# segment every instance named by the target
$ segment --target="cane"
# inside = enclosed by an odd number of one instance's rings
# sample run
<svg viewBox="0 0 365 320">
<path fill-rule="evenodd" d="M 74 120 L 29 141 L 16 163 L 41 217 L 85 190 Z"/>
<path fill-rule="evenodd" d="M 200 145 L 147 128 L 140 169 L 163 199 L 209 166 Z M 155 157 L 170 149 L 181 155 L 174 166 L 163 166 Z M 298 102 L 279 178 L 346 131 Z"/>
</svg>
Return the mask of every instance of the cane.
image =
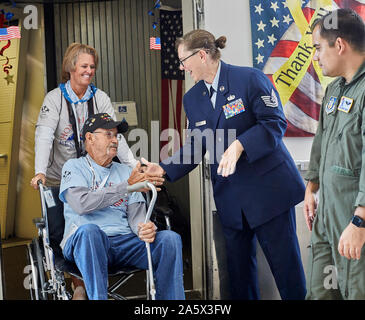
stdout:
<svg viewBox="0 0 365 320">
<path fill-rule="evenodd" d="M 149 202 L 148 208 L 145 220 L 146 224 L 150 219 L 153 210 L 157 197 L 157 193 L 156 189 L 154 185 L 148 181 L 143 181 L 145 182 L 140 182 L 133 185 L 127 187 L 127 191 L 131 193 L 132 192 L 134 192 L 143 188 L 146 189 L 150 189 L 152 192 L 152 198 Z M 148 279 L 149 283 L 150 293 L 152 300 L 155 300 L 155 297 L 156 293 L 154 280 L 153 273 L 153 268 L 150 244 L 150 243 L 145 242 L 146 246 L 148 262 Z"/>
</svg>

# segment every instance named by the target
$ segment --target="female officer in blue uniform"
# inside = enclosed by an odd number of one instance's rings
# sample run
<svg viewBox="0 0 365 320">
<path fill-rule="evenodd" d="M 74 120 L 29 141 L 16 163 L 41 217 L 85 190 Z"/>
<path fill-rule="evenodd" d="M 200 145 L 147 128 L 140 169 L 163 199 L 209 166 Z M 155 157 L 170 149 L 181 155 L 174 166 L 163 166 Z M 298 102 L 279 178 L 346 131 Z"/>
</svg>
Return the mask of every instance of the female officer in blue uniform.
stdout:
<svg viewBox="0 0 365 320">
<path fill-rule="evenodd" d="M 306 292 L 304 275 L 297 236 L 294 206 L 304 199 L 304 185 L 294 162 L 282 141 L 287 124 L 278 94 L 269 79 L 258 69 L 229 65 L 220 60 L 220 49 L 225 47 L 226 37 L 221 37 L 216 40 L 212 34 L 204 30 L 194 30 L 176 41 L 182 71 L 188 72 L 196 83 L 184 96 L 183 103 L 189 122 L 189 129 L 205 133 L 210 130 L 216 143 L 212 144 L 208 142 L 209 138 L 199 139 L 192 133 L 185 145 L 175 154 L 160 164 L 169 181 L 175 181 L 194 169 L 200 162 L 206 151 L 215 158 L 211 162 L 211 175 L 216 205 L 225 236 L 228 267 L 230 277 L 231 295 L 232 299 L 259 299 L 259 293 L 256 263 L 256 237 L 259 242 L 269 264 L 282 299 L 304 299 Z M 228 142 L 229 132 L 235 129 L 236 139 L 232 143 Z M 218 149 L 225 150 L 222 156 Z"/>
</svg>

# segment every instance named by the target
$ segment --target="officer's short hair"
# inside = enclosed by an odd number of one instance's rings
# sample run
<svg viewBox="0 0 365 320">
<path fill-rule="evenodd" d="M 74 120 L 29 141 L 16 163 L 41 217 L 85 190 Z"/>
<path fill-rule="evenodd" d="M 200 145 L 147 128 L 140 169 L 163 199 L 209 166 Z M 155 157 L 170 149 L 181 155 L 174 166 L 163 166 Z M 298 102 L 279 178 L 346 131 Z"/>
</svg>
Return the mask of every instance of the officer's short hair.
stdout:
<svg viewBox="0 0 365 320">
<path fill-rule="evenodd" d="M 327 40 L 330 47 L 333 47 L 337 38 L 341 38 L 345 40 L 350 44 L 353 49 L 361 53 L 365 53 L 365 25 L 363 20 L 354 10 L 350 9 L 338 9 L 328 13 L 320 18 L 316 19 L 311 26 L 312 33 L 316 27 L 319 26 L 320 32 L 321 37 Z"/>
</svg>

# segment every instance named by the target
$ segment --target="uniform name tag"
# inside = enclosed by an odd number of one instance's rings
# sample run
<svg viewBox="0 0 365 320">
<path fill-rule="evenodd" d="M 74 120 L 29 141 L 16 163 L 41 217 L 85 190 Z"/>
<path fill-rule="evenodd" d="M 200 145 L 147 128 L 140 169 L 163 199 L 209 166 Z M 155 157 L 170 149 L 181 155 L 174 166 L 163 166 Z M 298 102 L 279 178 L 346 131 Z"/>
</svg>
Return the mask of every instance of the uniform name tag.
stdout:
<svg viewBox="0 0 365 320">
<path fill-rule="evenodd" d="M 195 125 L 197 127 L 202 126 L 206 124 L 206 121 L 204 120 L 202 121 L 196 122 Z"/>
<path fill-rule="evenodd" d="M 348 113 L 350 110 L 353 104 L 354 100 L 350 98 L 343 96 L 340 101 L 338 108 L 338 110 L 343 112 Z"/>
<path fill-rule="evenodd" d="M 335 97 L 331 96 L 327 104 L 326 105 L 325 110 L 327 114 L 332 113 L 334 110 L 336 104 L 337 98 L 338 97 Z"/>
<path fill-rule="evenodd" d="M 245 111 L 245 107 L 241 98 L 240 98 L 236 100 L 221 107 L 223 108 L 226 119 L 228 119 L 232 117 Z"/>
</svg>

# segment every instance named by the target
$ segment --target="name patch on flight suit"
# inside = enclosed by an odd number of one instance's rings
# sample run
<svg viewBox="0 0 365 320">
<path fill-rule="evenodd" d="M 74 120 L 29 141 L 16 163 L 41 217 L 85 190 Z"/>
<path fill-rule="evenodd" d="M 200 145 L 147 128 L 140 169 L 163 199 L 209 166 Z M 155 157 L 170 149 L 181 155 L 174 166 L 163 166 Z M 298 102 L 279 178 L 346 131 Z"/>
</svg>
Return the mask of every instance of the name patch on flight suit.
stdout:
<svg viewBox="0 0 365 320">
<path fill-rule="evenodd" d="M 245 111 L 245 107 L 241 98 L 240 98 L 236 100 L 221 107 L 224 109 L 225 118 L 228 119 L 232 117 Z"/>
<path fill-rule="evenodd" d="M 334 110 L 336 104 L 337 98 L 338 97 L 335 97 L 331 96 L 328 103 L 326 105 L 325 110 L 327 114 L 332 113 Z"/>
<path fill-rule="evenodd" d="M 343 112 L 348 113 L 350 110 L 353 104 L 354 100 L 350 98 L 343 96 L 341 99 L 340 104 L 339 102 L 338 110 Z"/>
</svg>

